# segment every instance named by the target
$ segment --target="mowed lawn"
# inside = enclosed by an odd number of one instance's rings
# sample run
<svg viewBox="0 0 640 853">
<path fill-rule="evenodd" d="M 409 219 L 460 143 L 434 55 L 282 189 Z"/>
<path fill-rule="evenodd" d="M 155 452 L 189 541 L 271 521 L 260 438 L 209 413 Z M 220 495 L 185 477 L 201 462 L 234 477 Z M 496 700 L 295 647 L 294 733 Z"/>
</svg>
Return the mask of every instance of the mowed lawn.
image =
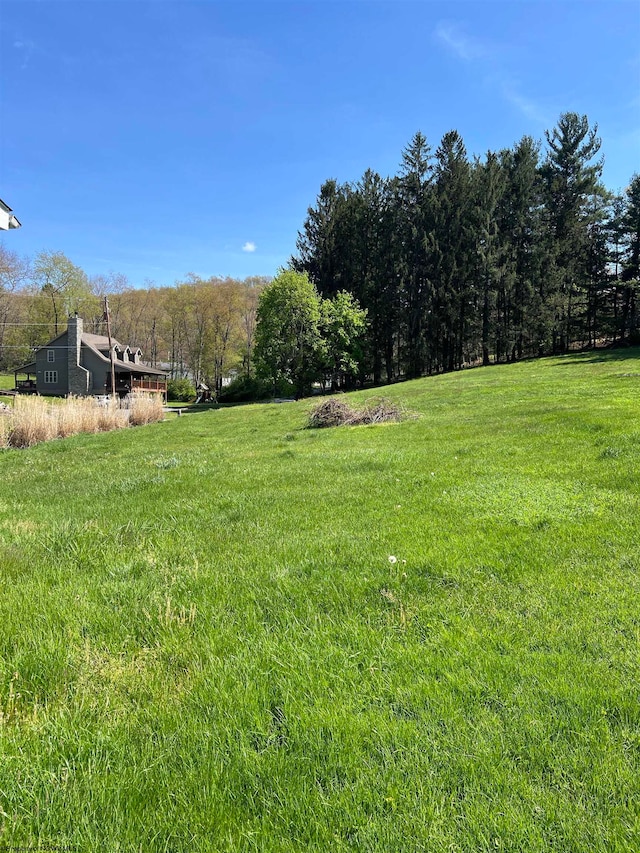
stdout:
<svg viewBox="0 0 640 853">
<path fill-rule="evenodd" d="M 311 402 L 238 407 L 175 417 L 165 423 L 0 453 L 0 847 L 63 845 L 79 851 L 593 851 L 640 851 L 640 577 L 640 350 L 622 350 L 467 371 L 393 386 L 383 392 L 420 416 L 400 424 L 310 431 L 303 428 Z"/>
</svg>

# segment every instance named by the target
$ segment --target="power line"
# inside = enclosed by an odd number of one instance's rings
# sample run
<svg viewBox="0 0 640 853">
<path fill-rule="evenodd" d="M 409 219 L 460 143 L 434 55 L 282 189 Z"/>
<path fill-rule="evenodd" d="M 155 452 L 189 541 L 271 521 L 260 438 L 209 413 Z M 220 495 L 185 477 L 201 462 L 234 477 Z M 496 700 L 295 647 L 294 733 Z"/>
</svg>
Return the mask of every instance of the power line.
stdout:
<svg viewBox="0 0 640 853">
<path fill-rule="evenodd" d="M 24 343 L 19 345 L 10 345 L 0 344 L 0 348 L 24 349 L 26 348 L 34 350 L 46 349 L 55 350 L 61 350 L 74 349 L 77 347 L 70 345 L 53 345 L 37 343 Z"/>
<path fill-rule="evenodd" d="M 51 327 L 55 325 L 53 321 L 49 323 L 22 323 L 6 322 L 4 323 L 0 322 L 0 326 L 5 326 L 18 327 L 22 326 L 27 327 L 39 326 L 37 327 Z M 104 320 L 97 321 L 90 321 L 88 325 L 101 325 L 107 322 Z"/>
<path fill-rule="evenodd" d="M 28 293 L 17 290 L 9 291 L 5 290 L 4 295 L 9 298 L 23 299 L 26 298 L 32 298 L 51 301 L 52 298 L 50 293 Z M 98 299 L 101 300 L 105 297 L 94 294 L 92 294 L 87 297 L 80 297 L 79 302 Z M 110 295 L 110 298 L 116 298 L 132 291 L 125 291 L 124 294 L 119 293 Z M 60 298 L 61 294 L 53 294 Z"/>
</svg>

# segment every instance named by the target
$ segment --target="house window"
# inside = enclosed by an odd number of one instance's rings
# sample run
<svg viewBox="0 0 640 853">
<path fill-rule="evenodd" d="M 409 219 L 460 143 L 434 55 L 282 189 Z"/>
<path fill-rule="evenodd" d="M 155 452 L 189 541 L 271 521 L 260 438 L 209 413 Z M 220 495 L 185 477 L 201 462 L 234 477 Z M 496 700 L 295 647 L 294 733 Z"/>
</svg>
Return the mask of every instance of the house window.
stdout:
<svg viewBox="0 0 640 853">
<path fill-rule="evenodd" d="M 44 380 L 45 384 L 57 384 L 58 380 L 58 371 L 52 370 L 47 370 L 44 374 Z"/>
<path fill-rule="evenodd" d="M 47 362 L 51 363 L 56 361 L 55 360 L 55 351 L 52 349 L 48 349 L 47 352 Z"/>
</svg>

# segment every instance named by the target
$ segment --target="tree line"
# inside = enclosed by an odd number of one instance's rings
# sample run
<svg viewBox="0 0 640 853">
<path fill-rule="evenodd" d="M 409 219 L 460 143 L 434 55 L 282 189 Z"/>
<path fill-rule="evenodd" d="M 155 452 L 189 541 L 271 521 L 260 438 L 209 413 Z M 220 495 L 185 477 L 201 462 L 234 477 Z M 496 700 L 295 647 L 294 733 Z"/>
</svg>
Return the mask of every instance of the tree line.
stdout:
<svg viewBox="0 0 640 853">
<path fill-rule="evenodd" d="M 216 277 L 205 279 L 192 275 L 172 286 L 133 288 L 121 274 L 89 276 L 61 252 L 42 251 L 32 260 L 21 257 L 0 244 L 0 371 L 12 370 L 31 360 L 33 349 L 46 343 L 65 329 L 67 316 L 76 311 L 83 319 L 85 332 L 106 335 L 104 297 L 108 299 L 112 336 L 121 342 L 139 346 L 147 363 L 167 369 L 172 379 L 188 378 L 195 384 L 204 381 L 219 392 L 224 378 L 230 375 L 252 375 L 258 295 L 269 279 L 265 277 L 252 277 L 242 280 Z"/>
<path fill-rule="evenodd" d="M 310 207 L 289 267 L 308 276 L 322 298 L 348 292 L 367 313 L 368 321 L 360 373 L 377 383 L 456 369 L 464 365 L 508 361 L 610 342 L 639 341 L 640 217 L 640 176 L 634 174 L 624 194 L 613 194 L 600 183 L 603 161 L 598 158 L 601 142 L 586 116 L 566 112 L 545 136 L 545 148 L 527 135 L 513 147 L 470 159 L 457 131 L 446 132 L 434 154 L 422 133 L 416 133 L 403 152 L 399 174 L 385 179 L 369 168 L 357 183 L 323 182 L 314 207 Z"/>
<path fill-rule="evenodd" d="M 273 282 L 268 277 L 203 279 L 191 274 L 173 286 L 132 288 L 123 275 L 89 276 L 60 252 L 42 251 L 31 261 L 0 245 L 0 370 L 10 370 L 31 360 L 32 351 L 64 329 L 67 315 L 75 311 L 85 319 L 85 330 L 105 335 L 104 296 L 108 297 L 113 338 L 141 347 L 146 362 L 166 368 L 173 379 L 187 377 L 220 393 L 225 376 L 262 377 L 275 389 L 280 382 L 305 394 L 316 381 L 333 388 L 351 388 L 357 381 L 379 383 L 457 369 L 465 365 L 510 361 L 612 342 L 640 342 L 640 176 L 635 173 L 624 193 L 612 193 L 602 185 L 601 142 L 586 116 L 565 112 L 541 144 L 527 135 L 511 148 L 470 158 L 457 130 L 446 133 L 434 153 L 419 131 L 402 152 L 398 175 L 384 178 L 370 168 L 355 184 L 326 180 L 299 233 L 294 256 Z"/>
</svg>

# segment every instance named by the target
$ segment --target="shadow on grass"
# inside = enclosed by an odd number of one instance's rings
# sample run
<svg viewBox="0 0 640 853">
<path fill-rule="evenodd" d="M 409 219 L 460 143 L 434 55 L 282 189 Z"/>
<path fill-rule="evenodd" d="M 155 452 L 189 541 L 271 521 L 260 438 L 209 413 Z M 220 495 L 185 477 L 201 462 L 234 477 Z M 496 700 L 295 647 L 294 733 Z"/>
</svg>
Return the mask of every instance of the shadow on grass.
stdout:
<svg viewBox="0 0 640 853">
<path fill-rule="evenodd" d="M 173 405 L 166 407 L 166 413 L 173 413 L 177 415 L 179 410 L 182 415 L 200 413 L 213 410 L 228 409 L 255 405 L 270 404 L 279 405 L 283 403 L 296 402 L 292 399 L 274 399 L 217 403 Z"/>
<path fill-rule="evenodd" d="M 614 348 L 606 348 L 573 353 L 569 353 L 558 356 L 551 356 L 557 358 L 562 358 L 562 361 L 549 366 L 555 368 L 568 366 L 575 363 L 588 364 L 593 364 L 627 360 L 631 358 L 640 358 L 640 347 L 636 346 L 633 347 L 621 346 Z"/>
</svg>

